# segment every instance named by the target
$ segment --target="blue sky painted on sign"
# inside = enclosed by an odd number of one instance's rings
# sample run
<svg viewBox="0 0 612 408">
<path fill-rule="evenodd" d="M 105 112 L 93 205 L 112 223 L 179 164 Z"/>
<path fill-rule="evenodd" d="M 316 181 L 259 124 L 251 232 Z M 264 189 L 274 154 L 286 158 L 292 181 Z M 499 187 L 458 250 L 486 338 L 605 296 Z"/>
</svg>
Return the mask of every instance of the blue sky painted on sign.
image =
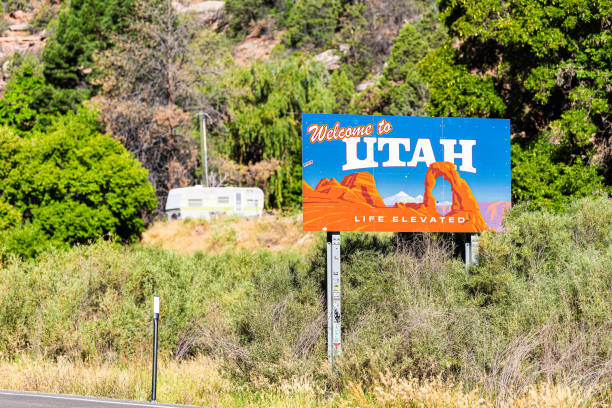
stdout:
<svg viewBox="0 0 612 408">
<path fill-rule="evenodd" d="M 301 163 L 313 162 L 303 168 L 303 179 L 314 188 L 321 178 L 335 178 L 340 182 L 345 175 L 360 171 L 369 171 L 374 176 L 378 190 L 383 199 L 402 191 L 415 197 L 424 193 L 424 178 L 428 168 L 423 162 L 414 167 L 380 167 L 343 171 L 342 167 L 346 162 L 346 144 L 340 140 L 311 143 L 305 130 L 312 124 L 327 124 L 331 129 L 337 121 L 342 127 L 372 124 L 375 129 L 372 137 L 410 138 L 410 151 L 407 152 L 400 146 L 400 160 L 407 162 L 412 159 L 417 139 L 422 138 L 430 139 L 436 161 L 443 161 L 443 147 L 440 143 L 440 139 L 475 140 L 476 144 L 473 148 L 473 163 L 476 173 L 459 171 L 460 176 L 469 184 L 477 201 L 511 201 L 510 151 L 510 122 L 506 119 L 476 119 L 349 115 L 303 114 L 302 119 L 303 154 Z M 433 193 L 438 201 L 452 201 L 450 185 L 439 178 Z M 389 134 L 377 135 L 376 124 L 383 118 L 392 124 L 393 128 Z M 375 147 L 375 161 L 381 163 L 388 159 L 389 147 L 385 146 L 381 152 Z M 360 159 L 366 159 L 366 144 L 362 141 L 358 146 L 357 152 Z M 462 159 L 458 159 L 454 162 L 459 168 Z M 461 148 L 457 142 L 455 148 L 458 153 Z"/>
</svg>

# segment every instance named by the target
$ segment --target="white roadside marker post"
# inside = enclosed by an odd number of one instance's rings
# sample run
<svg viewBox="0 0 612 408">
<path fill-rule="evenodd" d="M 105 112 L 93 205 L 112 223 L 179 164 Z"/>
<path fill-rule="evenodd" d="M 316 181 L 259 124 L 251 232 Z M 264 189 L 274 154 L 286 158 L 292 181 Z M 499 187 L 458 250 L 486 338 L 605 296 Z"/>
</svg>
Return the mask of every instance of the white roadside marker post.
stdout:
<svg viewBox="0 0 612 408">
<path fill-rule="evenodd" d="M 158 324 L 160 307 L 159 300 L 159 296 L 154 296 L 153 301 L 153 321 L 154 325 L 153 342 L 153 356 L 152 379 L 152 383 L 151 400 L 156 402 L 156 394 L 157 372 L 157 365 L 158 343 Z"/>
</svg>

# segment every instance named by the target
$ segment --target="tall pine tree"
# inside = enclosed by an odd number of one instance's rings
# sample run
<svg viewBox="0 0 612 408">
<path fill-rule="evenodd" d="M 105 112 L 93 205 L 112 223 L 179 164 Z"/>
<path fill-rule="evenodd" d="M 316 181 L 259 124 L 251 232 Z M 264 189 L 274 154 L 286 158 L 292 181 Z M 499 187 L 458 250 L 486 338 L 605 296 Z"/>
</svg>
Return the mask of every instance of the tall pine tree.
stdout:
<svg viewBox="0 0 612 408">
<path fill-rule="evenodd" d="M 129 20 L 134 0 L 71 0 L 69 4 L 60 11 L 55 33 L 50 39 L 43 53 L 44 73 L 50 83 L 61 88 L 75 88 L 87 85 L 86 73 L 93 67 L 93 52 L 107 49 L 111 46 L 114 35 L 124 32 L 129 24 Z"/>
</svg>

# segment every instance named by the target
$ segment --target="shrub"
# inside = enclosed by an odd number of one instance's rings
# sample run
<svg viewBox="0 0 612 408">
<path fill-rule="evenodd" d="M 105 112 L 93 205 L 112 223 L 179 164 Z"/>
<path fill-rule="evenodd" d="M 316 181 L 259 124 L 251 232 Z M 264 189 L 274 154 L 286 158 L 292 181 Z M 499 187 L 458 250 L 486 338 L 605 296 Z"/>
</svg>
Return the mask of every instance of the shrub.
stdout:
<svg viewBox="0 0 612 408">
<path fill-rule="evenodd" d="M 43 3 L 35 14 L 34 18 L 30 21 L 31 25 L 29 32 L 33 34 L 40 32 L 48 28 L 50 22 L 56 17 L 56 13 L 52 7 L 48 3 Z"/>
<path fill-rule="evenodd" d="M 338 17 L 341 10 L 341 3 L 337 0 L 297 0 L 294 4 L 289 13 L 286 25 L 288 27 L 284 38 L 287 44 L 293 47 L 305 45 L 310 45 L 316 47 L 320 47 L 324 46 L 331 41 L 336 30 Z"/>
<path fill-rule="evenodd" d="M 27 10 L 31 5 L 32 4 L 28 1 L 24 0 L 3 0 L 2 3 L 3 8 L 5 13 L 7 13 L 19 10 Z"/>
<path fill-rule="evenodd" d="M 112 140 L 109 136 L 99 133 L 96 113 L 83 108 L 77 113 L 57 118 L 46 133 L 36 133 L 30 137 L 21 140 L 6 130 L 0 136 L 0 144 L 11 148 L 13 153 L 8 161 L 9 165 L 0 181 L 0 196 L 21 214 L 24 222 L 34 224 L 53 240 L 72 244 L 91 241 L 110 233 L 123 241 L 134 241 L 145 227 L 140 213 L 155 207 L 155 201 L 152 187 L 146 180 L 147 173 L 119 143 Z"/>
<path fill-rule="evenodd" d="M 604 180 L 597 167 L 587 165 L 579 158 L 569 165 L 563 161 L 563 154 L 558 147 L 552 145 L 545 141 L 538 141 L 524 148 L 517 145 L 512 145 L 512 193 L 515 200 L 529 203 L 531 209 L 541 208 L 550 211 L 559 211 L 573 199 L 593 195 L 610 189 L 604 186 Z"/>
<path fill-rule="evenodd" d="M 23 134 L 32 131 L 41 131 L 51 124 L 54 117 L 76 109 L 84 96 L 84 92 L 80 90 L 64 90 L 58 89 L 49 84 L 42 73 L 42 66 L 37 58 L 31 54 L 24 56 L 16 52 L 11 61 L 11 77 L 6 86 L 5 92 L 0 100 L 0 123 L 13 127 Z"/>
<path fill-rule="evenodd" d="M 14 226 L 6 231 L 0 232 L 0 260 L 6 260 L 13 256 L 25 259 L 33 258 L 51 247 L 52 245 L 47 234 L 37 224 L 27 224 L 23 225 L 19 224 Z M 56 243 L 56 245 L 62 246 L 62 243 Z"/>
<path fill-rule="evenodd" d="M 225 7 L 227 12 L 230 17 L 230 27 L 234 34 L 237 34 L 246 31 L 250 24 L 255 22 L 258 19 L 262 17 L 263 12 L 271 2 L 266 0 L 227 0 Z"/>
</svg>

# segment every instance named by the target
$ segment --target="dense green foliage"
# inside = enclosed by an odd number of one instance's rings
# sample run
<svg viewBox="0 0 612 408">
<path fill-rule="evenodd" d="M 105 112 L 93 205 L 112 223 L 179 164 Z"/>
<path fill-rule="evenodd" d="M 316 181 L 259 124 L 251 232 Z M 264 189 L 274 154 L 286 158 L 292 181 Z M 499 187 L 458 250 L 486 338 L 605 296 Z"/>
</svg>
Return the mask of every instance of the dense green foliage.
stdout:
<svg viewBox="0 0 612 408">
<path fill-rule="evenodd" d="M 37 241 L 45 241 L 45 236 L 53 242 L 70 244 L 87 242 L 110 234 L 123 241 L 134 241 L 144 228 L 141 212 L 153 208 L 156 202 L 151 185 L 146 181 L 147 173 L 119 143 L 100 133 L 96 113 L 81 108 L 78 113 L 56 118 L 44 133 L 35 133 L 25 138 L 16 137 L 10 129 L 4 128 L 0 136 L 2 171 L 0 182 L 0 198 L 18 212 L 23 223 L 30 224 L 39 231 Z M 30 242 L 16 253 L 28 254 Z M 5 234 L 19 233 L 24 231 L 10 231 Z"/>
<path fill-rule="evenodd" d="M 37 58 L 30 55 L 23 57 L 16 53 L 11 62 L 13 66 L 11 77 L 0 100 L 0 123 L 15 128 L 23 134 L 32 131 L 40 131 L 46 128 L 52 121 L 54 117 L 76 109 L 82 98 L 82 92 L 69 90 L 58 89 L 48 83 L 42 72 L 42 66 Z"/>
<path fill-rule="evenodd" d="M 283 38 L 285 43 L 291 47 L 305 46 L 312 47 L 320 47 L 328 45 L 333 38 L 339 23 L 338 19 L 343 10 L 343 6 L 345 2 L 337 0 L 299 0 L 295 1 L 283 0 L 228 0 L 225 5 L 229 18 L 229 26 L 233 34 L 239 36 L 247 32 L 254 27 L 257 22 L 264 19 L 269 27 L 282 28 L 286 30 Z"/>
<path fill-rule="evenodd" d="M 391 235 L 343 234 L 343 350 L 336 387 L 359 379 L 366 384 L 387 370 L 396 375 L 440 375 L 472 385 L 479 382 L 496 394 L 516 392 L 533 379 L 567 380 L 567 375 L 595 393 L 609 386 L 612 374 L 606 363 L 612 356 L 612 343 L 607 341 L 612 323 L 612 284 L 608 265 L 612 260 L 612 205 L 607 198 L 575 201 L 558 215 L 516 207 L 508 217 L 505 233 L 485 233 L 481 240 L 481 264 L 466 274 L 462 262 L 451 257 L 451 243 L 446 238 L 412 235 L 400 240 Z M 6 262 L 0 269 L 0 352 L 11 357 L 24 352 L 92 361 L 149 355 L 150 298 L 155 294 L 162 297 L 161 351 L 183 358 L 202 352 L 223 359 L 227 374 L 239 384 L 251 379 L 250 387 L 276 387 L 280 382 L 307 377 L 327 388 L 324 311 L 325 244 L 322 240 L 309 255 L 270 252 L 183 256 L 155 248 L 135 246 L 123 247 L 107 242 L 47 253 L 35 260 Z"/>
<path fill-rule="evenodd" d="M 252 163 L 271 158 L 279 160 L 283 167 L 272 177 L 269 194 L 269 205 L 275 207 L 295 207 L 300 202 L 301 192 L 301 112 L 333 112 L 335 100 L 326 85 L 328 75 L 318 66 L 303 58 L 293 58 L 252 65 L 250 69 L 241 70 L 236 77 L 235 88 L 241 90 L 231 106 L 232 120 L 228 123 L 230 135 L 226 148 L 233 159 L 244 164 Z"/>
<path fill-rule="evenodd" d="M 581 167 L 586 164 L 605 167 L 607 184 L 611 181 L 611 155 L 605 146 L 610 137 L 612 126 L 608 113 L 612 97 L 610 85 L 612 61 L 612 47 L 609 15 L 612 10 L 610 2 L 560 1 L 491 0 L 485 1 L 445 0 L 440 3 L 440 12 L 452 38 L 451 42 L 430 54 L 420 65 L 422 74 L 427 80 L 431 94 L 427 112 L 433 115 L 450 116 L 505 117 L 511 119 L 514 142 L 522 147 L 516 151 L 521 157 L 513 161 L 515 165 L 538 167 L 537 163 L 529 164 L 530 158 L 542 157 L 542 144 L 533 142 L 540 139 L 558 146 L 547 173 L 571 174 L 577 176 L 573 181 L 558 181 L 564 187 L 555 193 L 540 191 L 541 185 L 530 170 L 515 167 L 513 178 L 520 187 L 514 193 L 515 199 L 539 201 L 543 196 L 552 201 L 551 206 L 543 202 L 536 204 L 557 209 L 563 200 L 551 196 L 584 195 L 599 190 L 603 179 L 590 170 L 585 173 Z"/>
<path fill-rule="evenodd" d="M 74 88 L 83 84 L 86 80 L 86 69 L 91 68 L 93 54 L 97 51 L 107 49 L 111 44 L 114 36 L 127 28 L 134 0 L 70 0 L 64 7 L 59 14 L 54 34 L 47 44 L 43 53 L 44 73 L 50 83 L 61 88 Z"/>
<path fill-rule="evenodd" d="M 591 195 L 595 193 L 603 193 L 606 189 L 596 168 L 588 165 L 579 158 L 571 165 L 564 163 L 564 154 L 559 148 L 544 141 L 540 140 L 524 148 L 518 144 L 512 145 L 511 156 L 513 170 L 512 175 L 513 179 L 512 190 L 514 198 L 520 202 L 529 202 L 531 208 L 543 208 L 553 211 L 558 211 L 574 197 L 582 197 Z"/>
<path fill-rule="evenodd" d="M 383 70 L 382 76 L 376 85 L 360 95 L 356 95 L 348 109 L 357 113 L 363 113 L 410 116 L 425 116 L 425 105 L 429 97 L 426 84 L 418 70 L 418 62 L 424 58 L 427 54 L 441 45 L 446 38 L 446 34 L 443 28 L 437 22 L 437 14 L 429 13 L 414 24 L 406 24 L 395 39 L 390 55 Z"/>
<path fill-rule="evenodd" d="M 299 46 L 305 43 L 316 47 L 320 47 L 326 45 L 332 40 L 338 23 L 338 19 L 341 9 L 340 1 L 336 0 L 296 0 L 293 5 L 286 23 L 287 26 L 286 39 L 287 44 L 291 46 Z"/>
</svg>

